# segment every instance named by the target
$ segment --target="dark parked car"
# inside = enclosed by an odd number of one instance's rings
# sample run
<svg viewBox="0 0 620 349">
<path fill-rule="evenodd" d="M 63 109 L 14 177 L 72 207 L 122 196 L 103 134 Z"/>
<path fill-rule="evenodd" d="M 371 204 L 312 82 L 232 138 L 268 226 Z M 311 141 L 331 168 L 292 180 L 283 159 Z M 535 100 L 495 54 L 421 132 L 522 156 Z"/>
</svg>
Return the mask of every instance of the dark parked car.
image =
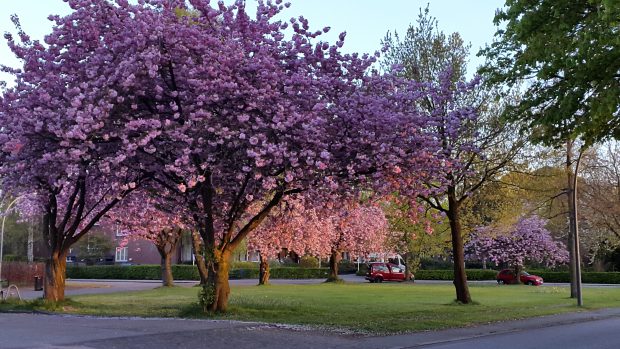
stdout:
<svg viewBox="0 0 620 349">
<path fill-rule="evenodd" d="M 368 271 L 366 275 L 366 279 L 372 283 L 376 282 L 391 281 L 405 281 L 405 271 L 397 265 L 390 263 L 376 262 L 368 264 Z"/>
<path fill-rule="evenodd" d="M 497 275 L 496 279 L 499 284 L 513 284 L 517 283 L 515 275 L 513 270 L 509 269 L 505 269 L 500 271 Z M 521 283 L 529 285 L 533 285 L 538 286 L 543 284 L 543 278 L 539 276 L 530 274 L 524 271 L 523 270 L 520 274 Z"/>
</svg>

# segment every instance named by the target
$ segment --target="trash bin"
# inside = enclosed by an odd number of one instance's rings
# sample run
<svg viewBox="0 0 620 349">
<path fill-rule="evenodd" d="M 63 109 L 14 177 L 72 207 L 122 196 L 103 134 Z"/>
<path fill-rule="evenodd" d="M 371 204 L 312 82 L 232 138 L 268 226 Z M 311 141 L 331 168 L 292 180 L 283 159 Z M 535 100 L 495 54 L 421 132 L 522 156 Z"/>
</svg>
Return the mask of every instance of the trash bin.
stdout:
<svg viewBox="0 0 620 349">
<path fill-rule="evenodd" d="M 42 291 L 43 289 L 43 285 L 42 278 L 39 276 L 35 276 L 34 279 L 34 290 L 37 291 Z"/>
</svg>

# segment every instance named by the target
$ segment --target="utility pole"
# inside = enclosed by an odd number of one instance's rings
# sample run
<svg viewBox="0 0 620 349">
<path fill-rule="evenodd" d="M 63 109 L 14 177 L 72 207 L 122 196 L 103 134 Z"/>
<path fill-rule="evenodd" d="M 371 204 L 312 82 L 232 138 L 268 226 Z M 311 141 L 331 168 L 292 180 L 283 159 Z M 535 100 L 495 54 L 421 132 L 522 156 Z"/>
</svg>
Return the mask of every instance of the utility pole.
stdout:
<svg viewBox="0 0 620 349">
<path fill-rule="evenodd" d="M 573 207 L 572 209 L 574 229 L 573 230 L 574 234 L 573 238 L 574 244 L 575 266 L 576 276 L 576 280 L 577 302 L 578 306 L 583 306 L 581 271 L 581 264 L 580 249 L 579 236 L 578 213 L 578 173 L 582 158 L 585 151 L 585 147 L 581 147 L 579 155 L 576 164 L 573 178 L 572 201 Z"/>
</svg>

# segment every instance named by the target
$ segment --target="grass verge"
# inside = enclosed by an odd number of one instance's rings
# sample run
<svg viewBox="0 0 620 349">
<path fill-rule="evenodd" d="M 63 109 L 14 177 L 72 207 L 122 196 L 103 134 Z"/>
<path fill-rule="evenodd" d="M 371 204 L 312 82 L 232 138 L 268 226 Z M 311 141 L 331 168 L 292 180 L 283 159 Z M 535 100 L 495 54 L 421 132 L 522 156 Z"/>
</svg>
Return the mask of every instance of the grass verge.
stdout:
<svg viewBox="0 0 620 349">
<path fill-rule="evenodd" d="M 230 302 L 229 313 L 209 316 L 210 318 L 308 325 L 361 332 L 385 334 L 467 326 L 491 322 L 609 307 L 620 307 L 620 288 L 584 288 L 584 308 L 576 307 L 567 287 L 549 287 L 469 285 L 474 304 L 464 305 L 454 302 L 454 290 L 452 285 L 390 284 L 326 284 L 307 285 L 272 285 L 268 287 L 242 286 L 233 287 Z M 181 317 L 197 318 L 204 317 L 196 303 L 198 288 L 175 287 L 171 288 L 159 288 L 147 291 L 94 295 L 75 296 L 68 302 L 51 309 L 65 313 L 108 316 Z M 28 303 L 0 303 L 0 310 L 49 309 L 41 301 Z"/>
</svg>

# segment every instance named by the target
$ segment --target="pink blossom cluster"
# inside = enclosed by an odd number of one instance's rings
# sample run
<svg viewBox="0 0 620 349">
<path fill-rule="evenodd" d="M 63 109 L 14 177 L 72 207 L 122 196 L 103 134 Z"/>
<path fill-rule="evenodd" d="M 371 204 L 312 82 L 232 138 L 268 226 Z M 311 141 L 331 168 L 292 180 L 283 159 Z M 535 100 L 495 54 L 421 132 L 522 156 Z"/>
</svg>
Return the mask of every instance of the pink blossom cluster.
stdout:
<svg viewBox="0 0 620 349">
<path fill-rule="evenodd" d="M 498 264 L 505 263 L 513 267 L 522 267 L 527 263 L 540 263 L 550 267 L 568 263 L 568 252 L 564 244 L 554 240 L 550 233 L 545 227 L 548 221 L 536 216 L 522 218 L 507 232 L 495 232 L 492 227 L 479 227 L 465 247 L 468 260 L 489 260 Z"/>
<path fill-rule="evenodd" d="M 290 250 L 302 255 L 310 255 L 322 257 L 329 257 L 332 251 L 347 252 L 353 257 L 358 256 L 365 256 L 373 252 L 386 252 L 385 240 L 388 230 L 388 224 L 382 208 L 372 203 L 361 204 L 356 202 L 350 202 L 345 205 L 340 204 L 331 208 L 319 207 L 311 207 L 303 197 L 291 197 L 282 203 L 260 228 L 249 237 L 248 244 L 248 249 L 260 252 L 268 257 L 272 257 L 283 248 Z"/>
</svg>

